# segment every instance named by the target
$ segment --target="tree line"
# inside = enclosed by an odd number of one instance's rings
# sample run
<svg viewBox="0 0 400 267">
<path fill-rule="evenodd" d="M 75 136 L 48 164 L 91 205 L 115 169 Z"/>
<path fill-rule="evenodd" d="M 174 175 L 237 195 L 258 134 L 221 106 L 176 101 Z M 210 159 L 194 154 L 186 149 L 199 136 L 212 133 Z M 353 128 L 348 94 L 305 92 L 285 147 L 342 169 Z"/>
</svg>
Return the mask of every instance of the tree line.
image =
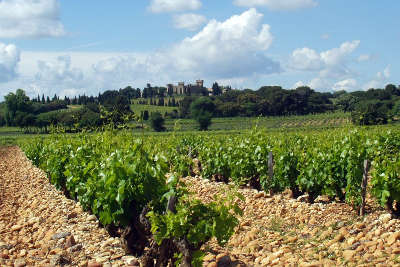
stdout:
<svg viewBox="0 0 400 267">
<path fill-rule="evenodd" d="M 77 131 L 86 128 L 92 128 L 99 127 L 105 124 L 113 123 L 115 125 L 119 125 L 130 119 L 132 114 L 128 98 L 112 91 L 107 91 L 95 99 L 95 101 L 91 101 L 92 97 L 80 96 L 79 99 L 84 101 L 81 107 L 68 109 L 69 102 L 55 97 L 51 100 L 42 101 L 44 97 L 38 101 L 38 98 L 30 99 L 22 89 L 18 89 L 15 93 L 10 93 L 5 96 L 5 100 L 0 106 L 0 126 L 15 126 L 24 128 L 28 131 L 37 128 L 44 132 L 48 132 L 48 127 L 52 125 L 57 125 L 62 126 L 69 131 Z"/>
<path fill-rule="evenodd" d="M 9 93 L 0 105 L 0 126 L 18 126 L 23 128 L 36 127 L 46 130 L 48 126 L 57 124 L 71 129 L 90 127 L 98 127 L 106 123 L 121 124 L 129 119 L 134 115 L 130 108 L 131 103 L 135 99 L 136 104 L 145 104 L 177 107 L 176 111 L 170 113 L 160 114 L 163 118 L 192 118 L 198 120 L 200 129 L 207 129 L 212 117 L 229 117 L 244 116 L 248 117 L 265 116 L 303 115 L 337 111 L 351 112 L 353 122 L 360 125 L 383 124 L 397 119 L 400 114 L 400 87 L 389 83 L 385 88 L 351 92 L 342 91 L 336 92 L 317 92 L 306 86 L 299 87 L 295 89 L 284 89 L 279 86 L 264 86 L 256 90 L 247 89 L 243 90 L 228 90 L 223 92 L 216 82 L 214 83 L 212 96 L 188 95 L 177 102 L 173 96 L 166 101 L 163 94 L 150 94 L 144 97 L 143 92 L 150 92 L 154 87 L 148 87 L 142 91 L 129 86 L 123 89 L 106 91 L 96 96 L 81 95 L 71 98 L 65 97 L 61 100 L 57 95 L 53 97 L 37 96 L 31 100 L 21 88 L 14 93 Z M 152 117 L 147 110 L 135 115 L 145 119 Z M 76 105 L 81 105 L 76 109 L 68 109 L 68 105 Z"/>
</svg>

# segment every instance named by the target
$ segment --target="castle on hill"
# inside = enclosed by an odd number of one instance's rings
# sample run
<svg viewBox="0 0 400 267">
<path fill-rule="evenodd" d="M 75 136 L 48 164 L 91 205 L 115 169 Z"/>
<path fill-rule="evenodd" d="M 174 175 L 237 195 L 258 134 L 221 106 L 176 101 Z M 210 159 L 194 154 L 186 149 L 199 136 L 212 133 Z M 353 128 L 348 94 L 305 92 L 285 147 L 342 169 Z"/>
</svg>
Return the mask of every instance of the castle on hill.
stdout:
<svg viewBox="0 0 400 267">
<path fill-rule="evenodd" d="M 191 84 L 185 85 L 185 83 L 183 82 L 179 82 L 178 85 L 171 84 L 167 84 L 167 91 L 169 92 L 173 92 L 173 94 L 178 95 L 208 95 L 212 89 L 204 87 L 204 80 L 196 80 L 196 84 Z"/>
</svg>

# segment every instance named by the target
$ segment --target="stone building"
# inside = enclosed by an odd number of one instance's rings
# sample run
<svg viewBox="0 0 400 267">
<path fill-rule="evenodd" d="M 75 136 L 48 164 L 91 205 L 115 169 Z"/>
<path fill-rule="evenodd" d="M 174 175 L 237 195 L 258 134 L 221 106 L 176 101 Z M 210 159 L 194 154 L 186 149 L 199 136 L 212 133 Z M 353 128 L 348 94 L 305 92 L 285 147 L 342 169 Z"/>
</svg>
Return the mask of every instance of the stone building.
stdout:
<svg viewBox="0 0 400 267">
<path fill-rule="evenodd" d="M 207 87 L 206 89 L 204 86 L 204 80 L 196 80 L 196 84 L 191 84 L 185 85 L 185 83 L 183 82 L 179 82 L 178 85 L 168 84 L 167 83 L 168 92 L 173 92 L 173 94 L 178 95 L 208 95 Z"/>
</svg>

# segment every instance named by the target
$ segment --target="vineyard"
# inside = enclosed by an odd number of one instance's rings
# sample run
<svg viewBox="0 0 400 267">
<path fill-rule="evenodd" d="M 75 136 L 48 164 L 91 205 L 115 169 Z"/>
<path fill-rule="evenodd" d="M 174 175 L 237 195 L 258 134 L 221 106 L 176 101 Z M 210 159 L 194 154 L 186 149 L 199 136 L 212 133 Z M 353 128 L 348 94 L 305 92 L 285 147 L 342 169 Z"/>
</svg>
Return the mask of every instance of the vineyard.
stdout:
<svg viewBox="0 0 400 267">
<path fill-rule="evenodd" d="M 69 197 L 78 201 L 85 210 L 89 210 L 98 217 L 101 224 L 113 235 L 119 235 L 127 241 L 127 249 L 137 255 L 141 255 L 145 266 L 152 266 L 152 259 L 156 259 L 158 266 L 166 266 L 167 262 L 197 266 L 201 266 L 204 255 L 200 248 L 214 236 L 220 245 L 226 244 L 237 226 L 241 211 L 238 204 L 243 197 L 233 188 L 225 198 L 216 198 L 206 204 L 193 198 L 180 178 L 195 175 L 211 180 L 264 191 L 273 194 L 289 190 L 293 199 L 304 195 L 311 204 L 320 196 L 326 196 L 330 202 L 346 202 L 357 213 L 362 201 L 362 183 L 365 159 L 372 163 L 369 179 L 368 191 L 380 205 L 396 216 L 400 215 L 400 131 L 395 128 L 361 128 L 338 131 L 315 131 L 283 133 L 269 133 L 255 129 L 247 134 L 222 134 L 214 136 L 199 135 L 157 136 L 142 138 L 133 138 L 131 134 L 111 132 L 73 135 L 56 135 L 46 138 L 25 139 L 20 144 L 28 158 L 36 165 L 47 172 L 52 183 Z M 150 245 L 149 240 L 154 240 L 149 250 L 143 250 Z"/>
</svg>

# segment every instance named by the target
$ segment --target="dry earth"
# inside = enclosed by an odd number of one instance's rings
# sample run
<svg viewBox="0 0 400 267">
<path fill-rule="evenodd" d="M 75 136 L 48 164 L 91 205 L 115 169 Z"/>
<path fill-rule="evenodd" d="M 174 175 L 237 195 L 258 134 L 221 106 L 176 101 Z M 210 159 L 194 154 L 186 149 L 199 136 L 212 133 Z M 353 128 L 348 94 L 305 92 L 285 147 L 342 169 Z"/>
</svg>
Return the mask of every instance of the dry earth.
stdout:
<svg viewBox="0 0 400 267">
<path fill-rule="evenodd" d="M 134 259 L 126 256 L 119 239 L 110 237 L 106 231 L 98 226 L 98 222 L 95 216 L 82 211 L 81 207 L 73 201 L 68 199 L 51 185 L 43 172 L 39 169 L 32 166 L 18 147 L 0 148 L 0 266 L 58 266 L 62 265 L 77 266 L 123 266 L 128 262 L 133 263 Z"/>
<path fill-rule="evenodd" d="M 290 198 L 289 194 L 282 194 L 271 196 L 265 193 L 250 189 L 239 189 L 245 197 L 245 202 L 239 204 L 245 213 L 240 220 L 240 226 L 225 248 L 220 248 L 215 241 L 208 244 L 203 248 L 211 252 L 206 258 L 209 267 L 217 266 L 215 254 L 220 254 L 217 258 L 225 254 L 230 255 L 232 261 L 240 262 L 247 266 L 400 266 L 400 220 L 392 219 L 391 215 L 376 206 L 371 199 L 367 199 L 367 215 L 361 218 L 349 205 L 342 203 L 328 203 L 326 199 L 321 197 L 317 199 L 317 203 L 310 204 L 303 201 L 307 198 L 303 195 L 297 199 Z M 186 178 L 186 182 L 199 198 L 206 202 L 212 201 L 213 196 L 229 191 L 229 186 L 221 183 L 216 183 L 194 177 L 195 178 Z"/>
<path fill-rule="evenodd" d="M 240 226 L 226 248 L 220 248 L 214 240 L 203 246 L 207 253 L 205 266 L 364 266 L 400 266 L 400 220 L 393 219 L 369 199 L 367 205 L 367 216 L 359 217 L 348 205 L 340 203 L 325 203 L 323 198 L 313 205 L 303 202 L 302 198 L 295 200 L 284 194 L 272 196 L 249 189 L 239 189 L 247 200 L 241 204 L 245 214 L 240 220 Z M 18 147 L 0 148 L 0 266 L 137 266 L 137 260 L 133 257 L 126 255 L 119 239 L 110 237 L 106 231 L 99 227 L 96 217 L 82 211 L 81 207 L 50 185 L 44 173 L 31 165 Z M 193 178 L 187 177 L 185 181 L 196 196 L 206 202 L 212 200 L 213 196 L 219 193 L 223 194 L 228 191 L 228 185 L 211 182 L 197 177 Z"/>
</svg>

